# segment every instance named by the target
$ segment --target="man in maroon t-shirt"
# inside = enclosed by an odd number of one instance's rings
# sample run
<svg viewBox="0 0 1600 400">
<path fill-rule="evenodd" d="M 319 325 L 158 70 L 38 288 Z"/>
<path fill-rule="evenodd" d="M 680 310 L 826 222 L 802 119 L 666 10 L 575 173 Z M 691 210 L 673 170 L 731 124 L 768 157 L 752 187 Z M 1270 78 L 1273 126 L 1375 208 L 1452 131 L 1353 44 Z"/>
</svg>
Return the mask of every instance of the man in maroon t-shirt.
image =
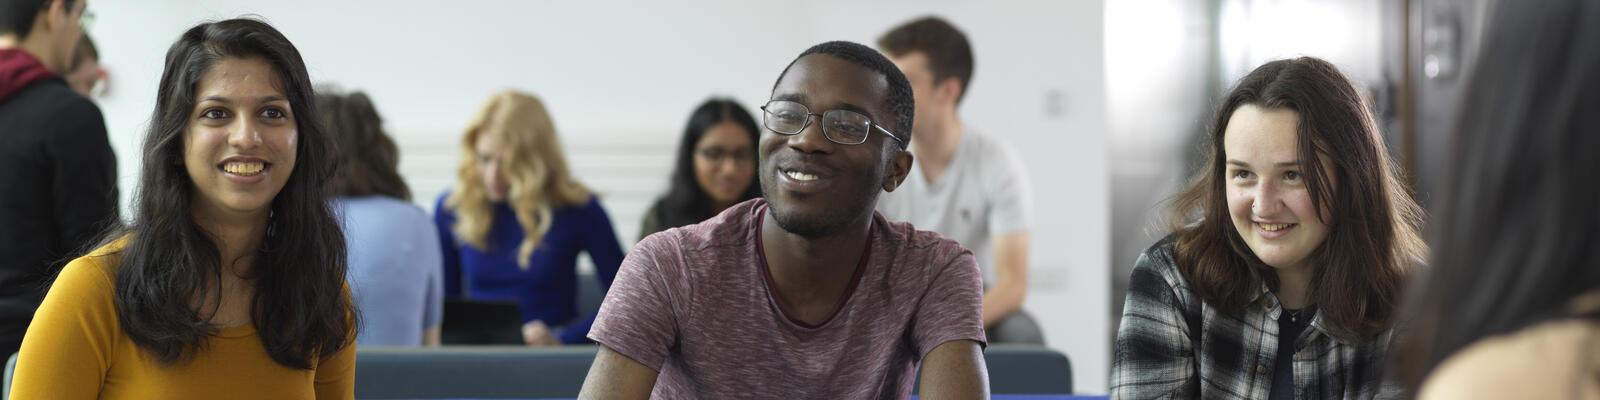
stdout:
<svg viewBox="0 0 1600 400">
<path fill-rule="evenodd" d="M 972 253 L 953 241 L 876 215 L 873 207 L 881 190 L 893 191 L 907 175 L 914 157 L 907 151 L 914 107 L 910 85 L 900 71 L 876 50 L 854 43 L 829 41 L 806 50 L 780 75 L 764 111 L 759 178 L 766 198 L 744 202 L 703 223 L 658 233 L 641 241 L 627 256 L 588 336 L 602 345 L 579 398 L 908 398 L 920 363 L 923 398 L 986 398 L 988 393 L 983 347 L 981 276 Z"/>
</svg>

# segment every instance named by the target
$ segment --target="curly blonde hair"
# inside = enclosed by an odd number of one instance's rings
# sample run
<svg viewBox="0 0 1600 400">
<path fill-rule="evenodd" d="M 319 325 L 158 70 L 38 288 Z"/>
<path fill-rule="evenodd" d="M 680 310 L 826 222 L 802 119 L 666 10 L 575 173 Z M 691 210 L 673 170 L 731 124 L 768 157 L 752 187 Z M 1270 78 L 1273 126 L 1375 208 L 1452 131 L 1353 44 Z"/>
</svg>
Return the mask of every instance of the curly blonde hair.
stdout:
<svg viewBox="0 0 1600 400">
<path fill-rule="evenodd" d="M 494 94 L 480 110 L 463 136 L 461 161 L 457 170 L 458 186 L 444 204 L 458 216 L 452 230 L 459 239 L 481 251 L 487 251 L 487 237 L 493 222 L 493 206 L 475 162 L 478 155 L 475 146 L 481 135 L 489 135 L 507 152 L 498 167 L 509 185 L 507 200 L 526 235 L 517 252 L 518 265 L 526 270 L 531 255 L 551 225 L 551 209 L 584 204 L 591 195 L 590 191 L 571 177 L 552 119 L 541 101 L 531 94 L 508 90 Z"/>
</svg>

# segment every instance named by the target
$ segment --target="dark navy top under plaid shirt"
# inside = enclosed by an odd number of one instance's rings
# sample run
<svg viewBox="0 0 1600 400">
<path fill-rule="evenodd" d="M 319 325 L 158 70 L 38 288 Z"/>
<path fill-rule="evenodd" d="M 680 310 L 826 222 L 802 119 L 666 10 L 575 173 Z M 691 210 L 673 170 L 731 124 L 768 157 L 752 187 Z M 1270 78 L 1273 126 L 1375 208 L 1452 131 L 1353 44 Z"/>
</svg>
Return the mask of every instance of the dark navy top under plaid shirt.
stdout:
<svg viewBox="0 0 1600 400">
<path fill-rule="evenodd" d="M 1122 320 L 1115 342 L 1115 353 L 1110 392 L 1113 399 L 1179 398 L 1232 399 L 1266 399 L 1270 396 L 1278 347 L 1279 316 L 1285 311 L 1265 285 L 1257 296 L 1239 315 L 1229 315 L 1202 302 L 1176 268 L 1173 255 L 1174 239 L 1169 236 L 1147 249 L 1138 260 L 1131 276 Z M 1393 335 L 1393 328 L 1368 341 L 1356 342 L 1331 336 L 1319 311 L 1298 339 L 1293 361 L 1294 397 L 1302 399 L 1351 399 L 1398 398 L 1402 394 L 1398 385 L 1381 381 L 1382 359 Z"/>
</svg>

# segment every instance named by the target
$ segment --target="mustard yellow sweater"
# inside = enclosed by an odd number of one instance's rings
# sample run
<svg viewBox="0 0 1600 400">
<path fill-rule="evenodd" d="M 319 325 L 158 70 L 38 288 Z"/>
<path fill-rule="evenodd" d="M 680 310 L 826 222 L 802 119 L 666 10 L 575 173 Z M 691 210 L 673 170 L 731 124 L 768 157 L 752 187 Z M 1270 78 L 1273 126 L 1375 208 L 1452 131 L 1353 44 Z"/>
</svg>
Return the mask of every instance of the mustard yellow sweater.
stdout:
<svg viewBox="0 0 1600 400">
<path fill-rule="evenodd" d="M 168 366 L 161 365 L 153 354 L 136 346 L 120 327 L 114 302 L 114 283 L 110 273 L 120 261 L 119 251 L 125 241 L 119 241 L 69 263 L 61 272 L 34 317 L 22 343 L 10 396 L 14 399 L 192 399 L 204 398 L 259 399 L 353 399 L 355 344 L 351 344 L 338 353 L 314 362 L 314 370 L 302 370 L 284 366 L 271 359 L 252 325 L 221 329 L 191 360 Z"/>
</svg>

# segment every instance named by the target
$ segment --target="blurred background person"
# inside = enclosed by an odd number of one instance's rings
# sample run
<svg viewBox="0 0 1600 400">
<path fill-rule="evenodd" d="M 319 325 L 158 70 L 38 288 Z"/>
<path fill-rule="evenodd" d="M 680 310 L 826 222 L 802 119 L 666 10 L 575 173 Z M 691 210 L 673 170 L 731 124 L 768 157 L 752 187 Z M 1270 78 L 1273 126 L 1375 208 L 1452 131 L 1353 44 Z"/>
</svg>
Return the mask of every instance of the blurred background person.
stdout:
<svg viewBox="0 0 1600 400">
<path fill-rule="evenodd" d="M 317 94 L 318 109 L 323 115 L 326 127 L 338 146 L 338 167 L 332 181 L 335 209 L 339 213 L 347 242 L 350 285 L 354 302 L 361 312 L 363 327 L 357 339 L 360 345 L 399 346 L 439 346 L 443 296 L 442 259 L 438 237 L 426 212 L 410 202 L 410 190 L 398 172 L 399 149 L 382 128 L 382 119 L 366 94 L 358 91 L 347 94 L 326 88 Z"/>
<path fill-rule="evenodd" d="M 305 65 L 296 47 L 274 28 L 257 20 L 234 19 L 198 25 L 184 32 L 169 49 L 145 143 L 133 223 L 126 229 L 109 233 L 99 249 L 70 263 L 55 280 L 19 352 L 10 397 L 16 399 L 206 398 L 229 394 L 265 398 L 353 399 L 356 320 L 346 283 L 345 241 L 328 201 L 327 182 L 335 167 L 335 145 L 323 130 Z"/>
<path fill-rule="evenodd" d="M 44 297 L 48 282 L 70 259 L 88 250 L 95 236 L 118 221 L 117 162 L 100 108 L 77 93 L 60 77 L 68 71 L 82 31 L 86 0 L 0 0 L 0 355 L 5 357 L 17 351 L 36 309 Z"/>
<path fill-rule="evenodd" d="M 1408 295 L 1405 351 L 1396 364 L 1399 376 L 1421 399 L 1600 399 L 1600 251 L 1600 158 L 1593 154 L 1600 146 L 1595 130 L 1600 122 L 1600 3 L 1587 0 L 1499 1 L 1492 14 L 1469 88 L 1464 94 L 1454 151 L 1432 229 L 1435 255 L 1416 292 Z"/>
<path fill-rule="evenodd" d="M 94 93 L 96 86 L 107 77 L 99 61 L 99 53 L 96 46 L 88 34 L 84 34 L 76 46 L 73 55 L 71 65 L 63 76 L 72 89 L 85 97 L 92 100 L 96 97 Z"/>
<path fill-rule="evenodd" d="M 1211 121 L 1204 167 L 1170 202 L 1171 233 L 1142 253 L 1134 269 L 1115 345 L 1111 397 L 1139 399 L 1172 396 L 1179 398 L 1239 397 L 1261 399 L 1366 399 L 1398 395 L 1397 386 L 1385 383 L 1380 372 L 1391 342 L 1403 276 L 1425 257 L 1426 247 L 1420 238 L 1422 212 L 1405 185 L 1354 85 L 1333 65 L 1318 58 L 1304 57 L 1268 62 L 1244 77 L 1222 100 Z"/>
<path fill-rule="evenodd" d="M 441 240 L 446 295 L 481 300 L 513 300 L 519 305 L 523 321 L 523 339 L 530 346 L 589 343 L 586 336 L 595 314 L 578 315 L 577 260 L 580 252 L 589 253 L 603 288 L 609 288 L 624 256 L 610 221 L 598 198 L 570 174 L 555 126 L 543 102 L 528 93 L 504 91 L 492 95 L 469 126 L 461 142 L 462 150 L 456 186 L 439 197 L 433 219 Z"/>
<path fill-rule="evenodd" d="M 760 196 L 760 187 L 754 184 L 756 168 L 755 146 L 759 133 L 753 117 L 733 99 L 713 98 L 703 103 L 692 113 L 680 141 L 668 192 L 660 198 L 646 211 L 639 235 L 641 240 L 648 235 L 668 229 L 698 223 L 716 215 L 734 204 Z"/>
<path fill-rule="evenodd" d="M 910 222 L 919 229 L 938 232 L 972 250 L 983 272 L 985 289 L 983 317 L 990 343 L 1014 343 L 1045 344 L 1037 323 L 1022 311 L 1028 284 L 1029 228 L 1033 218 L 1033 194 L 1028 173 L 1019 154 L 1004 140 L 964 126 L 956 110 L 969 88 L 974 66 L 973 53 L 965 34 L 940 17 L 922 17 L 893 28 L 878 39 L 878 46 L 905 74 L 913 88 L 916 104 L 911 147 L 917 159 L 903 186 L 880 197 L 877 209 L 890 219 Z"/>
</svg>

